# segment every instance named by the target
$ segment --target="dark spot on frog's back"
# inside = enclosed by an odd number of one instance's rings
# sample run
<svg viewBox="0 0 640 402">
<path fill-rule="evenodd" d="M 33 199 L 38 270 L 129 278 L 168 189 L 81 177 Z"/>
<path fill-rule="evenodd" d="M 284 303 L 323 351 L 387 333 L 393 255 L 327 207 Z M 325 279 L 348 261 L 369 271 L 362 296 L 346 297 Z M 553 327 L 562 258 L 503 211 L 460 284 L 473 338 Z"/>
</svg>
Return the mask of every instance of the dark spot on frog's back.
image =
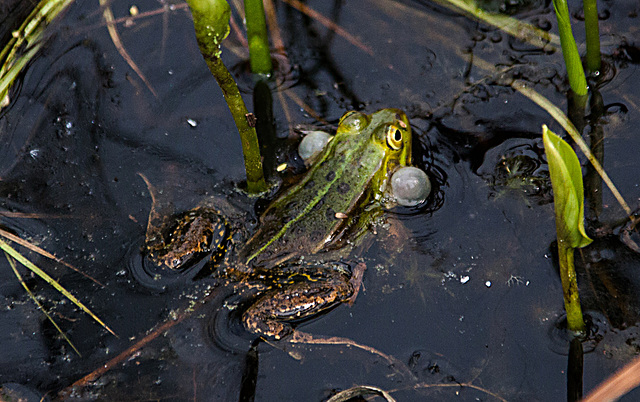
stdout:
<svg viewBox="0 0 640 402">
<path fill-rule="evenodd" d="M 326 211 L 326 218 L 328 221 L 332 221 L 336 219 L 335 212 L 333 209 L 334 208 L 329 207 Z"/>
<path fill-rule="evenodd" d="M 340 194 L 345 194 L 350 191 L 350 186 L 349 184 L 345 182 L 341 182 L 338 186 L 337 189 Z"/>
<path fill-rule="evenodd" d="M 333 171 L 329 172 L 326 176 L 326 180 L 329 181 L 333 181 L 335 178 L 335 173 L 336 172 Z"/>
<path fill-rule="evenodd" d="M 313 180 L 309 180 L 304 186 L 305 189 L 313 189 L 311 188 L 315 187 L 315 181 Z"/>
<path fill-rule="evenodd" d="M 285 209 L 286 213 L 290 214 L 291 213 L 295 213 L 295 212 L 297 208 L 297 203 L 294 201 L 290 201 L 292 202 L 288 202 L 285 206 Z"/>
<path fill-rule="evenodd" d="M 317 203 L 313 206 L 312 211 L 318 211 L 324 204 L 324 199 L 319 199 Z"/>
</svg>

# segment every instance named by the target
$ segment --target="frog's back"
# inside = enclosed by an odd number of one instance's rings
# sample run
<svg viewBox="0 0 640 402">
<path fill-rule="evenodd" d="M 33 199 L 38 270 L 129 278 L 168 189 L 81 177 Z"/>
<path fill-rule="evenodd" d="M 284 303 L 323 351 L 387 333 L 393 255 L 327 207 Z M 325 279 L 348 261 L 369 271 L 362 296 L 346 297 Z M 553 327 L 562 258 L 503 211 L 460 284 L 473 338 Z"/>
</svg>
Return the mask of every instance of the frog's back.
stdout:
<svg viewBox="0 0 640 402">
<path fill-rule="evenodd" d="M 363 160 L 380 160 L 380 149 L 373 147 L 355 146 L 351 144 L 330 143 L 331 147 L 324 158 L 310 170 L 301 182 L 294 186 L 273 202 L 261 217 L 260 228 L 240 252 L 240 258 L 246 262 L 257 266 L 274 265 L 292 259 L 316 253 L 340 240 L 340 234 L 357 220 L 357 209 L 367 195 L 368 182 L 363 183 L 361 178 L 372 178 L 382 163 L 363 163 Z M 352 149 L 344 149 L 350 144 Z"/>
</svg>

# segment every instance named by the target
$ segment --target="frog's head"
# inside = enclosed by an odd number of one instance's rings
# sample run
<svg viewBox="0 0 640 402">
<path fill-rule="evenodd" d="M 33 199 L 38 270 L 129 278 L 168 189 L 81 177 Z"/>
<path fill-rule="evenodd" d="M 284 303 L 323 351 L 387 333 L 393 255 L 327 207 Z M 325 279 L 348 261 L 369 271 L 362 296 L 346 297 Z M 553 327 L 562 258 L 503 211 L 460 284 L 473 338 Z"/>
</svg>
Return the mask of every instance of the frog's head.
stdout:
<svg viewBox="0 0 640 402">
<path fill-rule="evenodd" d="M 335 137 L 342 138 L 351 136 L 360 138 L 359 144 L 365 144 L 361 149 L 363 154 L 354 156 L 352 160 L 357 160 L 361 164 L 368 164 L 372 167 L 369 187 L 378 192 L 384 192 L 389 179 L 398 168 L 411 165 L 411 128 L 406 114 L 402 110 L 389 108 L 380 110 L 370 115 L 365 114 L 355 111 L 348 112 L 341 118 L 337 132 Z"/>
<path fill-rule="evenodd" d="M 365 114 L 355 111 L 350 111 L 344 114 L 340 120 L 338 129 L 336 135 L 355 134 L 363 136 L 370 136 L 371 142 L 376 144 L 384 153 L 385 157 L 392 166 L 386 166 L 392 170 L 400 166 L 409 166 L 411 163 L 411 130 L 408 119 L 405 113 L 402 110 L 389 108 L 380 110 L 370 115 Z"/>
</svg>

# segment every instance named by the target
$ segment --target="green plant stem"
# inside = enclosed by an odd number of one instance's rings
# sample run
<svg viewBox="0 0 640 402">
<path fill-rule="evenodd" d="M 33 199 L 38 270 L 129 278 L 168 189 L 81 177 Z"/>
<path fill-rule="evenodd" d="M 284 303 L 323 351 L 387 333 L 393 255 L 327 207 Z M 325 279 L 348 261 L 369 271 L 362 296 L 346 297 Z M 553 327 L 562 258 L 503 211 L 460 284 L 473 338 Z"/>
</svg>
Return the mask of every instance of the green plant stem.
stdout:
<svg viewBox="0 0 640 402">
<path fill-rule="evenodd" d="M 270 75 L 272 72 L 272 65 L 266 23 L 264 8 L 262 0 L 244 0 L 249 51 L 250 53 L 250 61 L 251 69 L 254 74 L 259 74 Z"/>
<path fill-rule="evenodd" d="M 600 41 L 599 35 L 598 12 L 596 0 L 583 0 L 584 16 L 585 20 L 586 40 L 587 52 L 586 56 L 587 68 L 590 73 L 593 73 L 599 71 L 601 66 Z"/>
<path fill-rule="evenodd" d="M 584 321 L 580 304 L 576 274 L 574 264 L 574 248 L 566 247 L 560 240 L 558 243 L 558 250 L 560 270 L 560 274 L 562 283 L 565 307 L 567 315 L 568 328 L 572 331 L 580 334 L 584 333 L 586 327 Z"/>
<path fill-rule="evenodd" d="M 215 78 L 223 93 L 224 98 L 230 110 L 241 137 L 247 180 L 247 191 L 254 194 L 265 191 L 267 187 L 264 177 L 260 154 L 259 145 L 255 128 L 249 125 L 247 118 L 249 113 L 232 76 L 221 60 L 221 43 L 229 32 L 230 8 L 226 0 L 187 0 L 192 13 L 197 41 L 201 52 L 211 72 Z"/>
<path fill-rule="evenodd" d="M 575 40 L 572 33 L 568 8 L 566 0 L 553 0 L 554 7 L 556 14 L 561 45 L 567 71 L 569 82 L 572 90 L 578 95 L 586 96 L 588 89 L 585 74 Z"/>
<path fill-rule="evenodd" d="M 583 132 L 587 122 L 586 119 L 586 107 L 588 99 L 588 95 L 579 95 L 572 91 L 567 92 L 567 99 L 568 103 L 567 110 L 567 115 L 579 133 Z"/>
<path fill-rule="evenodd" d="M 255 128 L 250 126 L 247 120 L 248 111 L 237 86 L 232 76 L 219 57 L 205 57 L 206 63 L 217 81 L 223 93 L 223 95 L 232 114 L 241 137 L 247 180 L 247 191 L 250 193 L 259 193 L 267 189 L 262 166 L 258 141 Z"/>
</svg>

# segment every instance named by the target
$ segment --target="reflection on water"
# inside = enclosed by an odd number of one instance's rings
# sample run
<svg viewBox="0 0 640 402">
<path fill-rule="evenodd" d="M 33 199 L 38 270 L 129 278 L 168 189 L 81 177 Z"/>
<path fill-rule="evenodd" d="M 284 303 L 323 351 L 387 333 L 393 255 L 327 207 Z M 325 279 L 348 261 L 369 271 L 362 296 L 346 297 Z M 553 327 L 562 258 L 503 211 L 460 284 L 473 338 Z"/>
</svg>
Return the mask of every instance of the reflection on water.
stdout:
<svg viewBox="0 0 640 402">
<path fill-rule="evenodd" d="M 477 174 L 484 178 L 492 188 L 491 197 L 499 197 L 510 194 L 525 197 L 535 201 L 540 204 L 552 203 L 551 185 L 541 140 L 510 139 L 495 147 L 487 152 L 482 166 L 478 169 Z"/>
</svg>

